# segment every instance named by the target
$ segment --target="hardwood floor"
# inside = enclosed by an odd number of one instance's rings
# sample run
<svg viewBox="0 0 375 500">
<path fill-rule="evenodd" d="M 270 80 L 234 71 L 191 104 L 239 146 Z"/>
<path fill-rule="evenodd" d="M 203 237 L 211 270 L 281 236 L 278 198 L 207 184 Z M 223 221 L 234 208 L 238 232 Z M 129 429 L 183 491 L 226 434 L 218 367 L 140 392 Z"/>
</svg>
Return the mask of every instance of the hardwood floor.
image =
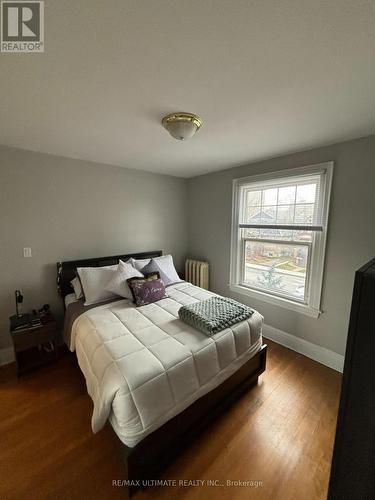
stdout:
<svg viewBox="0 0 375 500">
<path fill-rule="evenodd" d="M 306 500 L 325 499 L 327 488 L 341 381 L 340 374 L 288 349 L 268 341 L 269 348 L 267 369 L 260 379 L 259 384 L 242 397 L 175 461 L 163 475 L 162 479 L 177 480 L 177 486 L 148 488 L 135 494 L 133 500 L 161 499 L 175 500 L 214 499 L 249 499 Z M 112 486 L 112 481 L 122 479 L 122 464 L 112 432 L 109 426 L 96 435 L 92 434 L 90 423 L 92 405 L 74 356 L 67 354 L 57 363 L 17 380 L 12 366 L 0 368 L 0 500 L 27 499 L 126 499 L 124 488 Z M 217 481 L 224 486 L 196 486 L 179 484 L 181 480 Z M 244 484 L 236 487 L 226 485 L 226 480 L 239 481 L 258 481 L 258 487 Z"/>
</svg>

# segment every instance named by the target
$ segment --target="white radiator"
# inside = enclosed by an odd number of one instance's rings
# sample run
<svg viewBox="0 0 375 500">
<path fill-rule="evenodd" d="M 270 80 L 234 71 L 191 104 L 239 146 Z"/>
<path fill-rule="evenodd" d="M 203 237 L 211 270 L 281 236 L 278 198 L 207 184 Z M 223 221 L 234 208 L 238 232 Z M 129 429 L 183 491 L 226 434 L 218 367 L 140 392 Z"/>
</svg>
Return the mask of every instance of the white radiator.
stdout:
<svg viewBox="0 0 375 500">
<path fill-rule="evenodd" d="M 209 286 L 209 266 L 208 262 L 199 261 L 190 259 L 185 261 L 185 280 L 195 285 L 208 290 Z"/>
</svg>

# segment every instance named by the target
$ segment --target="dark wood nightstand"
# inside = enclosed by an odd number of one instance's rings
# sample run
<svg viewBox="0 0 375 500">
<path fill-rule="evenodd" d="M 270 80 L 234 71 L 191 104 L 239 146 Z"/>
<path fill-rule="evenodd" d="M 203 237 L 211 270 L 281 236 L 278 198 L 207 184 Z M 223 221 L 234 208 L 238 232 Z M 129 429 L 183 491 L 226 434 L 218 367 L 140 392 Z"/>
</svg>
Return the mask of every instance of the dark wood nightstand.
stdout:
<svg viewBox="0 0 375 500">
<path fill-rule="evenodd" d="M 11 337 L 13 342 L 17 368 L 17 375 L 19 376 L 28 371 L 58 359 L 59 356 L 57 342 L 56 342 L 58 334 L 56 321 L 51 314 L 47 319 L 42 320 L 42 325 L 27 328 L 21 331 L 16 331 L 10 330 Z"/>
</svg>

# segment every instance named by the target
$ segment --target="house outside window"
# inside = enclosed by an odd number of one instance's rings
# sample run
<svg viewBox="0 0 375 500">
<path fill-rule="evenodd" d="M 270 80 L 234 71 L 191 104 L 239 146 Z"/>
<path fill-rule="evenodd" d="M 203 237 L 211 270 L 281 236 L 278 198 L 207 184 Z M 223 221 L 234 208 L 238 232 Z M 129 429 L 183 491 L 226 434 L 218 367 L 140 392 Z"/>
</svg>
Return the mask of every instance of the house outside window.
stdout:
<svg viewBox="0 0 375 500">
<path fill-rule="evenodd" d="M 237 179 L 233 182 L 233 202 L 230 289 L 236 292 L 316 317 L 320 314 L 321 291 L 322 287 L 330 194 L 333 168 L 333 162 L 321 164 L 263 175 Z"/>
</svg>

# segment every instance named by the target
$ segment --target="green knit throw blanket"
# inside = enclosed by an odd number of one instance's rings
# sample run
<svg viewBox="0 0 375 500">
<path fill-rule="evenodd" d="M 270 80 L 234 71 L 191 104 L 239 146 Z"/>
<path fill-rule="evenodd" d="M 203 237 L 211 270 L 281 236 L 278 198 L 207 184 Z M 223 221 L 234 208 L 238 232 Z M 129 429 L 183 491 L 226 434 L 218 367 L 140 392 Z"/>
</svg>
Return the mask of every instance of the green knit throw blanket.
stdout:
<svg viewBox="0 0 375 500">
<path fill-rule="evenodd" d="M 179 309 L 179 316 L 182 321 L 209 336 L 213 335 L 218 332 L 230 327 L 234 324 L 248 319 L 253 313 L 253 309 L 229 298 L 219 297 L 211 297 L 211 298 L 188 305 L 184 306 Z"/>
</svg>

